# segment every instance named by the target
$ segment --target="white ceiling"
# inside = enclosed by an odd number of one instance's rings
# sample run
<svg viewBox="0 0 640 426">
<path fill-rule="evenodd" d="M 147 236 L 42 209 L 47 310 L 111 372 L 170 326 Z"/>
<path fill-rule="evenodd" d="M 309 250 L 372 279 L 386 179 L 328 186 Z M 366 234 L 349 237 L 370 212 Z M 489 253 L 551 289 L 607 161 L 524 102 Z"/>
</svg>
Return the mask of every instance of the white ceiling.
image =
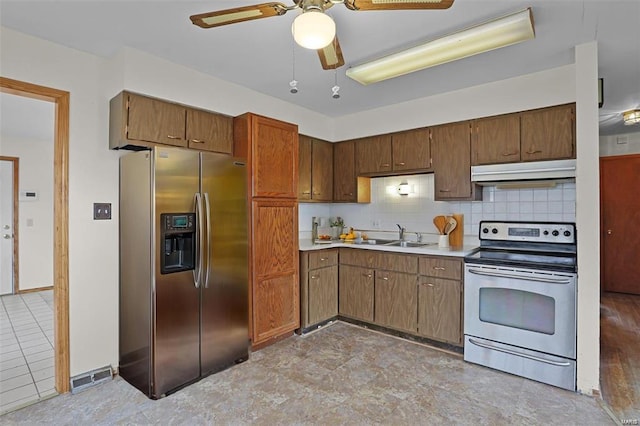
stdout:
<svg viewBox="0 0 640 426">
<path fill-rule="evenodd" d="M 144 0 L 134 1 L 112 0 L 0 0 L 0 23 L 5 27 L 108 58 L 125 45 L 333 117 L 339 116 L 569 64 L 574 61 L 574 45 L 598 39 L 600 77 L 604 78 L 604 108 L 600 109 L 601 135 L 640 131 L 640 126 L 622 126 L 621 111 L 640 107 L 640 0 L 456 0 L 450 9 L 426 11 L 380 11 L 354 12 L 339 4 L 327 11 L 336 21 L 338 35 L 346 63 L 337 73 L 322 70 L 316 53 L 293 45 L 290 27 L 296 11 L 284 15 L 204 30 L 192 25 L 188 18 L 193 14 L 260 3 L 264 1 L 239 0 L 203 1 L 177 0 Z M 522 9 L 532 6 L 537 39 L 364 87 L 344 76 L 346 69 L 361 62 Z M 299 92 L 294 95 L 289 93 L 289 82 L 292 78 L 294 63 Z M 335 78 L 340 86 L 340 100 L 330 97 Z"/>
</svg>

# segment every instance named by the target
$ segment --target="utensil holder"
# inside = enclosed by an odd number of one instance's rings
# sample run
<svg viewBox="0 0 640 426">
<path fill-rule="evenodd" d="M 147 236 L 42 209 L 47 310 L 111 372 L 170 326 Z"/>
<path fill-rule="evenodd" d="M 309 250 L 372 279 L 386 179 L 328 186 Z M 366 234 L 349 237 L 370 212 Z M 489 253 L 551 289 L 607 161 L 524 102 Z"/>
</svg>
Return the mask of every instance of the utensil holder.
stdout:
<svg viewBox="0 0 640 426">
<path fill-rule="evenodd" d="M 440 235 L 438 241 L 438 247 L 441 248 L 449 248 L 450 246 L 449 239 L 449 235 L 443 234 L 445 235 Z"/>
</svg>

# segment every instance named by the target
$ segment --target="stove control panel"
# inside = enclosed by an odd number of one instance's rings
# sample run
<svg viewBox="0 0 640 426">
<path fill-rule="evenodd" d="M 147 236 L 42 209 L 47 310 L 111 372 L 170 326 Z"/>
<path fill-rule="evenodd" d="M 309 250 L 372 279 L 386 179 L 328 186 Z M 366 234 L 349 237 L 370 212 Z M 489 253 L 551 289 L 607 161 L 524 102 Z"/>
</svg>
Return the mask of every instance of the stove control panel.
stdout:
<svg viewBox="0 0 640 426">
<path fill-rule="evenodd" d="M 481 240 L 512 241 L 576 244 L 575 228 L 575 224 L 571 223 L 531 222 L 507 222 L 481 221 L 479 227 L 479 237 Z"/>
</svg>

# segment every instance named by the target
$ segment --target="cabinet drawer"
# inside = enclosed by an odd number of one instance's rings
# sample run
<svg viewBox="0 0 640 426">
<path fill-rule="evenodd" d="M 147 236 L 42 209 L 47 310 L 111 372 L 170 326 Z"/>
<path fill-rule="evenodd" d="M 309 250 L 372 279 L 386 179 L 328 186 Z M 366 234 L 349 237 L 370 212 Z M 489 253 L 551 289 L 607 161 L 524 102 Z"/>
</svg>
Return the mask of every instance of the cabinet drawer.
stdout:
<svg viewBox="0 0 640 426">
<path fill-rule="evenodd" d="M 445 278 L 458 280 L 462 280 L 462 261 L 458 259 L 452 259 L 441 257 L 421 257 L 419 260 L 419 274 L 421 275 L 441 278 Z"/>
<path fill-rule="evenodd" d="M 309 269 L 311 270 L 329 266 L 338 265 L 338 249 L 332 249 L 330 250 L 322 250 L 309 252 Z"/>
<path fill-rule="evenodd" d="M 417 273 L 417 263 L 418 257 L 416 256 L 362 249 L 343 249 L 340 253 L 340 263 L 377 269 L 409 273 Z"/>
</svg>

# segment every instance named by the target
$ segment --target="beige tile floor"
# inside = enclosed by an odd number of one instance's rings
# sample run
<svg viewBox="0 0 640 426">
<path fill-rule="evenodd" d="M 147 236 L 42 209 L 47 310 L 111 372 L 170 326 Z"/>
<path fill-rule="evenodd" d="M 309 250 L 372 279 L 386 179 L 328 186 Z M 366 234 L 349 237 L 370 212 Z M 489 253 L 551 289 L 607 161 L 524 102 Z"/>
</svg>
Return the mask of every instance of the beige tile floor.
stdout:
<svg viewBox="0 0 640 426">
<path fill-rule="evenodd" d="M 56 395 L 54 387 L 54 370 L 53 303 L 53 290 L 3 296 L 0 299 L 0 414 L 10 411 L 22 406 Z"/>
<path fill-rule="evenodd" d="M 339 322 L 304 337 L 294 336 L 253 354 L 247 362 L 206 378 L 158 401 L 151 400 L 119 378 L 74 395 L 65 394 L 4 415 L 0 420 L 3 425 L 26 424 L 74 425 L 79 424 L 112 425 L 156 424 L 195 425 L 205 424 L 234 425 L 252 424 L 261 425 L 416 425 L 445 424 L 491 425 L 514 424 L 600 425 L 615 424 L 600 405 L 599 400 L 464 362 L 461 357 L 343 323 Z"/>
</svg>

